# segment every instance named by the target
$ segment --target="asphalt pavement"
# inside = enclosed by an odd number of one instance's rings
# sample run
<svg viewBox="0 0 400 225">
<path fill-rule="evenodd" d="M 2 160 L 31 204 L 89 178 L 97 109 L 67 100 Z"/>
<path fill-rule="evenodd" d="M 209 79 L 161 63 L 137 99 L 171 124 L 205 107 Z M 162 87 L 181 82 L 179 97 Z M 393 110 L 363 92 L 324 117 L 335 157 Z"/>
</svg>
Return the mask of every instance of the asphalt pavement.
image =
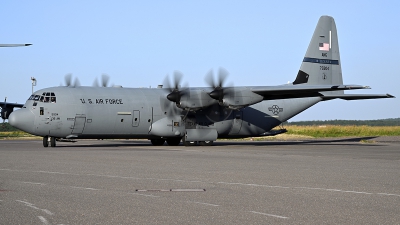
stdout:
<svg viewBox="0 0 400 225">
<path fill-rule="evenodd" d="M 43 148 L 40 140 L 0 140 L 0 224 L 400 224 L 400 141 L 383 142 L 360 139 L 319 139 L 295 141 L 219 141 L 213 146 L 152 146 L 149 141 L 122 140 L 118 141 L 94 140 L 79 141 L 75 143 L 58 143 L 56 148 Z"/>
</svg>

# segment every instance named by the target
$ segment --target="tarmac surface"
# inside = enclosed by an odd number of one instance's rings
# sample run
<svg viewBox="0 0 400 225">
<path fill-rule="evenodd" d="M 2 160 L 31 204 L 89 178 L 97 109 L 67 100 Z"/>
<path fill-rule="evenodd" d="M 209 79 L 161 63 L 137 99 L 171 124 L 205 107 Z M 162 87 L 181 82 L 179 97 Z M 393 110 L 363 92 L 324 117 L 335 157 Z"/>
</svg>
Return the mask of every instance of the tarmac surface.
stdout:
<svg viewBox="0 0 400 225">
<path fill-rule="evenodd" d="M 353 138 L 349 139 L 323 139 L 295 141 L 270 141 L 256 142 L 218 141 L 212 147 L 152 146 L 149 141 L 123 140 L 119 141 L 87 140 L 74 143 L 58 143 L 56 148 L 43 148 L 40 140 L 0 140 L 0 224 L 400 224 L 400 142 L 391 140 L 386 142 Z"/>
</svg>

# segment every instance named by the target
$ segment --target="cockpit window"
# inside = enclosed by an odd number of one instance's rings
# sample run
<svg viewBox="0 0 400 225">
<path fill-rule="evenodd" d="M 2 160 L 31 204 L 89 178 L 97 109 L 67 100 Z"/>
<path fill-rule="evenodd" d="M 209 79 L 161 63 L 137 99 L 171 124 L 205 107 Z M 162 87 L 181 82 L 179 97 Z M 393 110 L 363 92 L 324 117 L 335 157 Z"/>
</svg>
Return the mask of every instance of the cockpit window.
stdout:
<svg viewBox="0 0 400 225">
<path fill-rule="evenodd" d="M 28 100 L 41 101 L 39 102 L 50 103 L 56 103 L 56 96 L 54 92 L 43 92 L 43 94 L 41 95 L 31 95 Z"/>
</svg>

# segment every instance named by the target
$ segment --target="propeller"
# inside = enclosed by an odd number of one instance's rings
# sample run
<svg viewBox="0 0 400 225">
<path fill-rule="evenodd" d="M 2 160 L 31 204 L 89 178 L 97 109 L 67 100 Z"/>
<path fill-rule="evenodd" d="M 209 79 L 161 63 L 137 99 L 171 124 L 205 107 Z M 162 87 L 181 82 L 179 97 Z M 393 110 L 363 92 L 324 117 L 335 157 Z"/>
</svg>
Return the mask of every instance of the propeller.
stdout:
<svg viewBox="0 0 400 225">
<path fill-rule="evenodd" d="M 208 93 L 210 97 L 217 100 L 222 104 L 224 96 L 235 93 L 231 91 L 231 88 L 224 87 L 224 85 L 225 81 L 228 76 L 228 71 L 222 68 L 220 68 L 218 74 L 217 80 L 215 81 L 214 75 L 212 70 L 209 71 L 205 78 L 205 82 L 211 87 L 215 89 L 209 93 Z"/>
<path fill-rule="evenodd" d="M 173 81 L 171 86 L 170 80 L 168 74 L 164 80 L 163 85 L 164 86 L 166 91 L 169 93 L 166 97 L 167 99 L 171 101 L 179 104 L 181 97 L 185 94 L 186 94 L 187 89 L 180 89 L 180 83 L 182 79 L 183 75 L 182 73 L 178 71 L 174 71 L 173 80 Z"/>
<path fill-rule="evenodd" d="M 167 75 L 164 80 L 163 85 L 163 89 L 166 93 L 166 95 L 160 97 L 160 104 L 163 110 L 169 118 L 175 115 L 180 115 L 181 113 L 181 109 L 179 108 L 180 104 L 181 97 L 187 94 L 189 94 L 188 92 L 188 88 L 182 88 L 180 84 L 183 77 L 182 73 L 178 71 L 174 71 L 172 81 L 171 83 L 168 75 Z M 184 86 L 188 86 L 186 83 Z"/>
<path fill-rule="evenodd" d="M 70 73 L 68 74 L 66 74 L 64 78 L 66 86 L 69 87 L 79 87 L 80 85 L 79 79 L 77 78 L 76 77 L 72 86 L 72 74 Z"/>
<path fill-rule="evenodd" d="M 108 85 L 108 84 L 110 77 L 108 75 L 104 74 L 102 74 L 101 79 L 101 87 L 107 87 Z M 96 87 L 100 87 L 99 82 L 98 84 L 98 80 L 97 77 L 93 83 L 93 86 Z"/>
<path fill-rule="evenodd" d="M 168 118 L 172 118 L 175 115 L 180 115 L 180 109 L 177 107 L 175 106 L 177 105 L 167 99 L 163 96 L 160 96 L 160 105 L 162 110 L 166 115 Z"/>
</svg>

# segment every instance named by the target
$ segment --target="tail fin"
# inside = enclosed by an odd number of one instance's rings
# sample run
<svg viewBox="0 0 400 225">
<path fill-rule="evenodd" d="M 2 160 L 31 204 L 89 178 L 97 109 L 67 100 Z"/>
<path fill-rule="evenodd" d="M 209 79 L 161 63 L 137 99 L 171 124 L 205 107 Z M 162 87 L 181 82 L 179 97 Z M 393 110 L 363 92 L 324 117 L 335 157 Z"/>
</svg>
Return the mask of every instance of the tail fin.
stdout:
<svg viewBox="0 0 400 225">
<path fill-rule="evenodd" d="M 335 22 L 332 16 L 321 16 L 319 20 L 306 53 L 295 81 L 292 84 L 326 85 L 333 84 L 343 84 L 341 66 L 337 33 Z M 335 94 L 343 93 L 343 91 L 335 91 Z"/>
</svg>

